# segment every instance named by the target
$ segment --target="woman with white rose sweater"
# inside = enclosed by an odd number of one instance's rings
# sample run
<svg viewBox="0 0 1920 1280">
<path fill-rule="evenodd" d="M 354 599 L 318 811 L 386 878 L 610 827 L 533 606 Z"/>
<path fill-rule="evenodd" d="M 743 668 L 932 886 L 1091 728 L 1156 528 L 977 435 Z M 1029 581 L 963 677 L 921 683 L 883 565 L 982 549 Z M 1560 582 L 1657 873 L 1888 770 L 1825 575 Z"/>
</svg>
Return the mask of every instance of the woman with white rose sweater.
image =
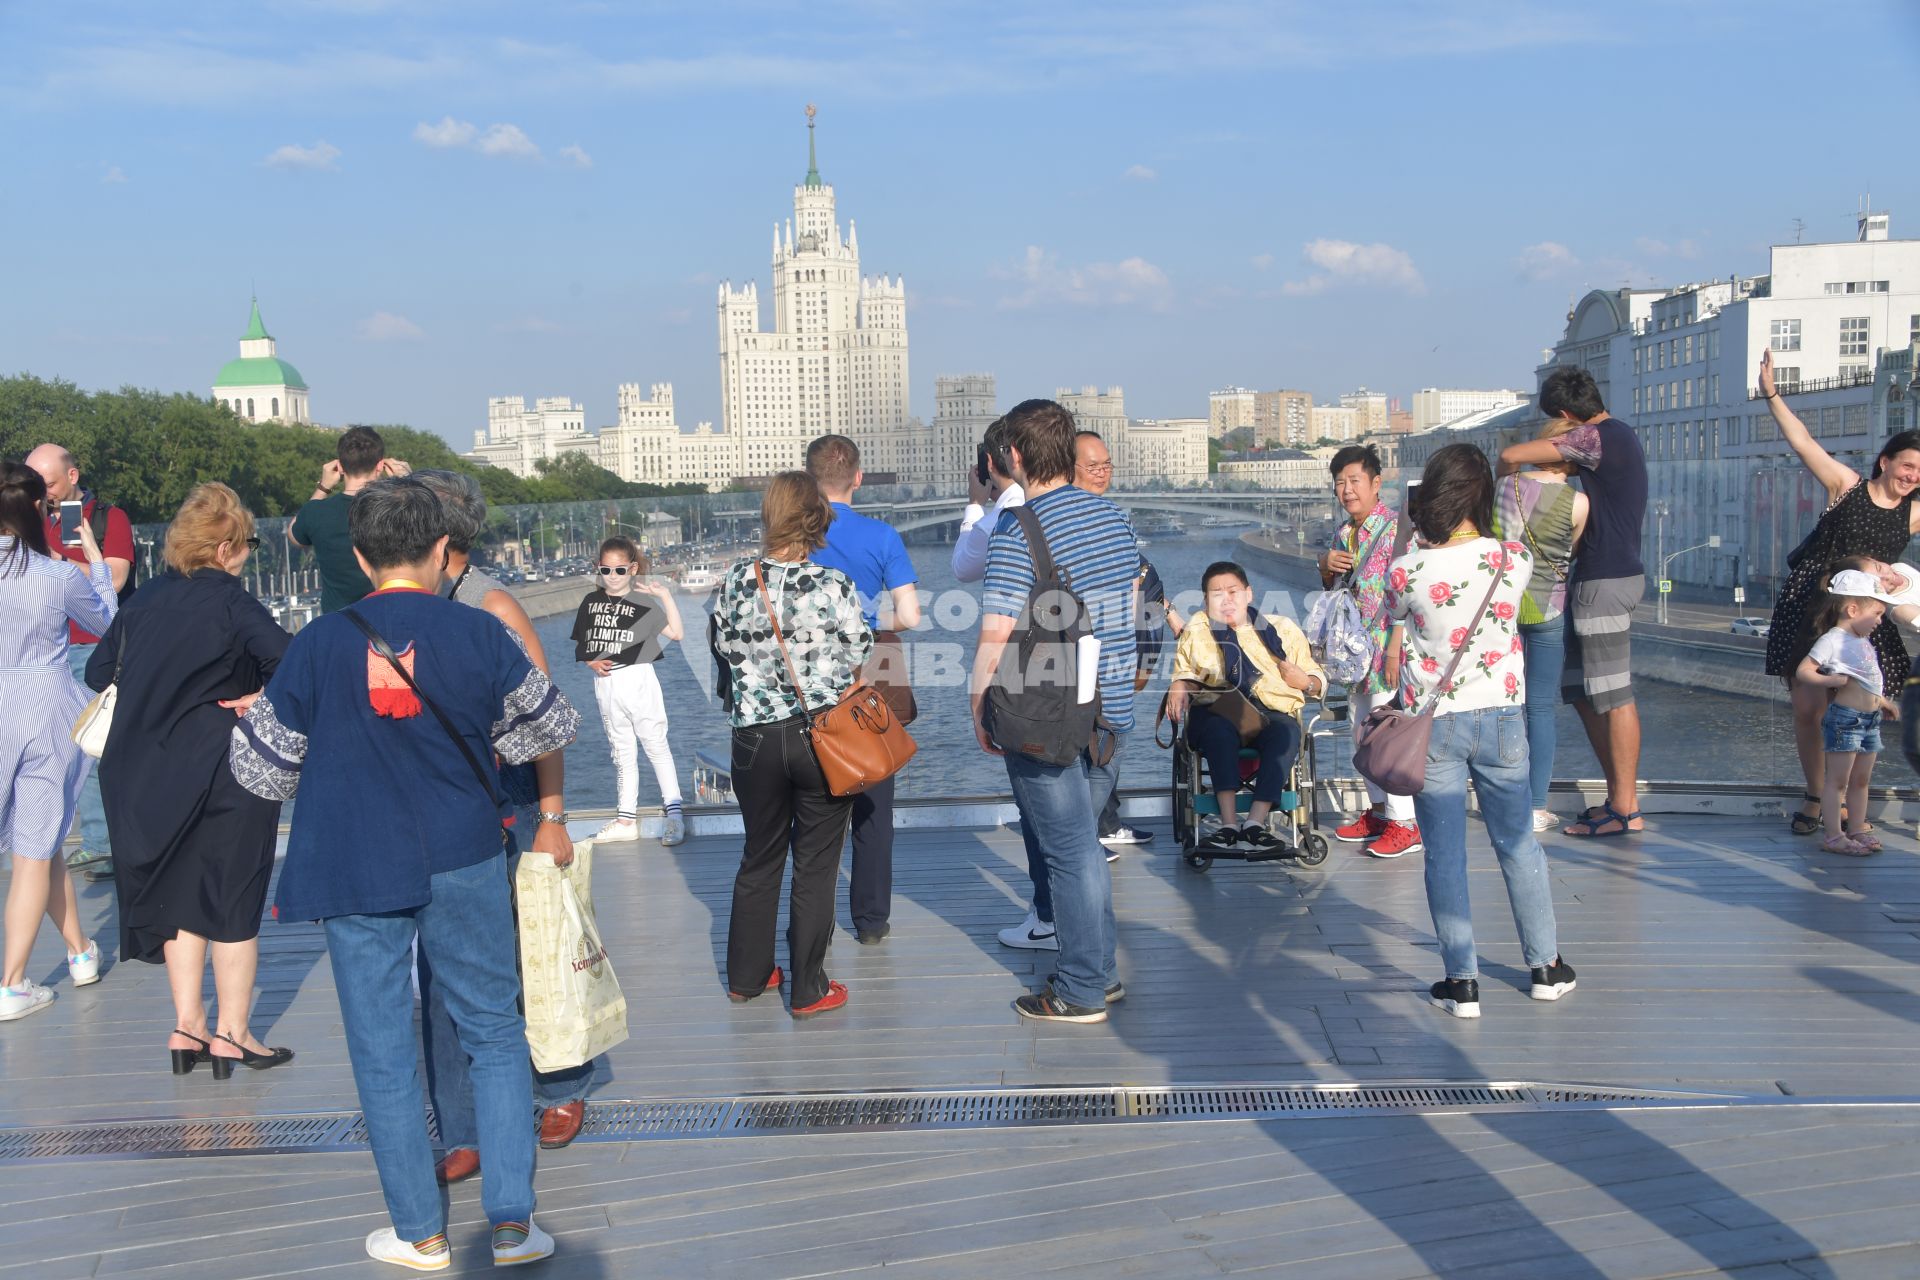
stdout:
<svg viewBox="0 0 1920 1280">
<path fill-rule="evenodd" d="M 1386 669 L 1410 711 L 1435 703 L 1423 790 L 1413 798 L 1425 845 L 1425 886 L 1446 973 L 1431 989 L 1433 1004 L 1458 1017 L 1479 1017 L 1480 1008 L 1466 861 L 1466 786 L 1469 775 L 1501 869 L 1537 1000 L 1555 1000 L 1575 987 L 1574 971 L 1560 958 L 1546 861 L 1533 829 L 1525 711 L 1524 645 L 1518 630 L 1519 607 L 1532 573 L 1532 558 L 1523 544 L 1493 538 L 1493 476 L 1484 454 L 1470 445 L 1452 445 L 1435 452 L 1426 465 L 1412 517 L 1419 543 L 1390 566 L 1387 608 L 1395 623 Z M 1448 665 L 1462 649 L 1460 664 L 1443 684 Z"/>
</svg>

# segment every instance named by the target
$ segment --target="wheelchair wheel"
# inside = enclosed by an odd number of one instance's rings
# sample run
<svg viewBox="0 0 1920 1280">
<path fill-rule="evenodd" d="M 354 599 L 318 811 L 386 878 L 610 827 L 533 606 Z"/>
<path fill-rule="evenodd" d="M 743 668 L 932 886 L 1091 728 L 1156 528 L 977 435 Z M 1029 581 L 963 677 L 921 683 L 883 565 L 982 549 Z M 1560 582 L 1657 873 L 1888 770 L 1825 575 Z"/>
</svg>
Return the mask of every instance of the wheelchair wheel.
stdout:
<svg viewBox="0 0 1920 1280">
<path fill-rule="evenodd" d="M 1209 871 L 1214 861 L 1212 857 L 1204 855 L 1190 853 L 1185 858 L 1186 865 L 1195 870 L 1203 873 Z"/>
<path fill-rule="evenodd" d="M 1326 861 L 1329 851 L 1328 843 L 1324 837 L 1316 833 L 1310 833 L 1301 840 L 1297 857 L 1300 864 L 1306 866 L 1316 866 Z"/>
</svg>

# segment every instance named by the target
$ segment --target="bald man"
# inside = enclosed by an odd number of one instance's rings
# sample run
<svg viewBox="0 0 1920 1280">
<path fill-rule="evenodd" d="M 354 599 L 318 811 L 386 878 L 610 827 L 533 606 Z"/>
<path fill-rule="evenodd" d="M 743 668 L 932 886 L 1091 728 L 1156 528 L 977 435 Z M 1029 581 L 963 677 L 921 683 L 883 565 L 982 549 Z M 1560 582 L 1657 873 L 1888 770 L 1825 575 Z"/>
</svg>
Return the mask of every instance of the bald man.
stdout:
<svg viewBox="0 0 1920 1280">
<path fill-rule="evenodd" d="M 131 525 L 126 513 L 83 488 L 77 462 L 66 448 L 54 443 L 43 443 L 30 452 L 25 461 L 46 483 L 50 513 L 47 528 L 48 548 L 85 568 L 85 555 L 80 547 L 61 544 L 59 504 L 70 500 L 83 502 L 83 518 L 92 523 L 115 588 L 123 600 L 128 592 L 136 550 Z M 75 821 L 82 843 L 81 851 L 66 858 L 70 868 L 84 869 L 87 880 L 96 882 L 111 877 L 108 836 L 100 799 L 97 769 L 88 773 Z M 99 637 L 83 631 L 77 624 L 70 623 L 69 656 L 73 677 L 84 684 L 83 671 Z"/>
</svg>

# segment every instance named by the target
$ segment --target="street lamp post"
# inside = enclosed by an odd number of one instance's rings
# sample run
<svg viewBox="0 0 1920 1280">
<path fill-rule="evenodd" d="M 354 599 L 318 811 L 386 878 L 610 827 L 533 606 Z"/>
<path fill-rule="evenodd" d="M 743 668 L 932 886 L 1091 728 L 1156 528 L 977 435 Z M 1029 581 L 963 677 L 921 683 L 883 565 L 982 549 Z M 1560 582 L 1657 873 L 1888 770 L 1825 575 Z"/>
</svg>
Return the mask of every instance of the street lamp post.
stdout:
<svg viewBox="0 0 1920 1280">
<path fill-rule="evenodd" d="M 1668 600 L 1669 590 L 1668 567 L 1671 561 L 1679 556 L 1695 550 L 1711 548 L 1716 549 L 1721 545 L 1721 538 L 1718 534 L 1710 536 L 1707 542 L 1678 550 L 1661 558 L 1659 562 L 1660 570 L 1658 589 L 1657 620 L 1662 625 L 1666 625 L 1668 618 Z"/>
</svg>

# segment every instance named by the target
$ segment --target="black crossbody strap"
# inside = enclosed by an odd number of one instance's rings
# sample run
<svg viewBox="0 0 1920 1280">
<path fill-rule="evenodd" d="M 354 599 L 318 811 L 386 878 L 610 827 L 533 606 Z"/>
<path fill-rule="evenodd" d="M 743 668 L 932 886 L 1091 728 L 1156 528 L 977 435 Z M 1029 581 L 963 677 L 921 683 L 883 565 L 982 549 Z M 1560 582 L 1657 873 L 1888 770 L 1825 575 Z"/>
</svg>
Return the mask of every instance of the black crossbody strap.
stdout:
<svg viewBox="0 0 1920 1280">
<path fill-rule="evenodd" d="M 373 649 L 383 658 L 434 716 L 459 749 L 489 798 L 498 806 L 500 802 L 493 780 L 484 769 L 468 743 L 441 708 L 426 695 L 403 665 L 390 644 L 363 616 L 349 608 L 342 611 L 366 636 Z"/>
</svg>

